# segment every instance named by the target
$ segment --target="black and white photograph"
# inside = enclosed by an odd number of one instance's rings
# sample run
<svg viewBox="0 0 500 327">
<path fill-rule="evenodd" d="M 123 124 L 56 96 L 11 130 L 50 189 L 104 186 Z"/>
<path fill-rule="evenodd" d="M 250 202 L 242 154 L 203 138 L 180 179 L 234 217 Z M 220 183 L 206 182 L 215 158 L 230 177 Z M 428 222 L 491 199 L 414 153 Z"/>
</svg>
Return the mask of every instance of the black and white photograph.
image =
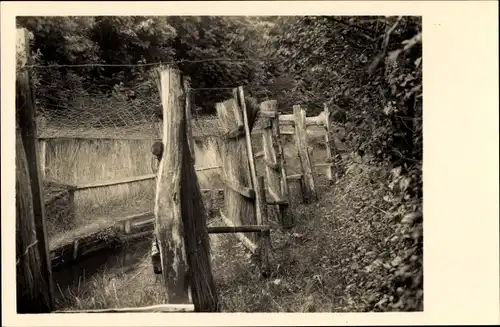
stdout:
<svg viewBox="0 0 500 327">
<path fill-rule="evenodd" d="M 424 89 L 423 84 L 423 19 L 421 15 L 383 15 L 372 15 L 24 15 L 15 17 L 16 66 L 15 83 L 15 198 L 15 307 L 18 314 L 63 313 L 325 313 L 424 312 L 424 259 L 424 255 L 423 126 Z"/>
</svg>

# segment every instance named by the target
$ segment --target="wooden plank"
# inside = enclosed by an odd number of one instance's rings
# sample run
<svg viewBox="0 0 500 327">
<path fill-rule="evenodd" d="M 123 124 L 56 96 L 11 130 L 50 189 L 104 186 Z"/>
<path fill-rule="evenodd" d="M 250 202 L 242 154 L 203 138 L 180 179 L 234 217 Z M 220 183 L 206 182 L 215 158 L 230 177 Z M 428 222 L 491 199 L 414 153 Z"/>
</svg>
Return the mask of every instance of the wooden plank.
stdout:
<svg viewBox="0 0 500 327">
<path fill-rule="evenodd" d="M 224 185 L 231 189 L 232 190 L 249 199 L 255 199 L 256 195 L 254 190 L 250 188 L 243 186 L 237 184 L 229 180 L 224 180 Z"/>
<path fill-rule="evenodd" d="M 271 248 L 270 229 L 266 229 L 261 231 L 260 238 L 260 244 L 259 251 L 260 249 L 261 268 L 261 272 L 262 276 L 267 277 L 270 275 L 270 269 L 269 256 Z M 257 182 L 257 191 L 259 194 L 259 199 L 260 197 L 265 204 L 266 201 L 265 188 L 264 177 L 259 175 Z M 267 211 L 267 207 L 264 205 L 260 207 L 262 220 L 263 224 L 267 225 L 269 224 Z"/>
<path fill-rule="evenodd" d="M 54 311 L 54 313 L 117 313 L 141 313 L 170 312 L 195 312 L 194 304 L 161 304 L 159 305 L 148 306 L 142 307 L 120 308 L 100 309 L 78 310 L 66 310 Z"/>
<path fill-rule="evenodd" d="M 311 117 L 306 117 L 305 120 L 304 125 L 305 127 L 310 126 L 323 126 L 325 122 L 324 118 L 322 114 L 319 114 L 319 115 Z M 294 114 L 281 114 L 283 115 L 279 115 L 279 118 L 280 124 L 285 125 L 295 125 L 296 123 L 295 119 Z"/>
<path fill-rule="evenodd" d="M 163 137 L 162 142 L 164 146 L 163 156 L 159 165 L 156 189 L 155 207 L 154 211 L 155 215 L 156 237 L 160 251 L 163 280 L 167 291 L 167 303 L 186 304 L 190 302 L 186 275 L 188 267 L 182 228 L 181 206 L 180 199 L 182 155 L 184 148 L 182 140 L 185 121 L 184 103 L 182 99 L 183 87 L 181 83 L 182 79 L 180 71 L 172 68 L 157 70 L 161 91 L 161 99 L 163 110 Z"/>
<path fill-rule="evenodd" d="M 112 180 L 100 182 L 95 182 L 89 183 L 73 186 L 75 190 L 81 190 L 86 189 L 103 187 L 116 185 L 137 182 L 152 179 L 156 179 L 157 174 L 146 174 L 144 175 L 121 178 L 117 178 Z M 216 166 L 206 167 L 201 168 L 197 168 L 196 171 L 201 171 L 217 169 L 221 169 L 223 167 L 220 165 Z M 202 189 L 202 191 L 207 191 L 212 189 Z M 218 189 L 219 193 L 223 191 L 223 189 Z"/>
<path fill-rule="evenodd" d="M 234 114 L 235 122 L 236 120 L 236 125 L 238 128 L 242 128 L 242 130 L 248 133 L 248 132 L 245 127 L 244 113 L 240 110 L 241 106 L 241 105 L 240 103 L 239 105 L 237 101 L 233 103 L 233 105 L 232 110 Z M 235 89 L 232 89 L 233 99 L 238 99 L 238 94 L 239 90 L 237 88 L 233 88 Z"/>
<path fill-rule="evenodd" d="M 270 128 L 264 130 L 262 134 L 262 143 L 264 155 L 265 170 L 268 190 L 274 200 L 280 202 L 284 200 L 288 200 L 288 184 L 286 180 L 286 171 L 283 153 L 280 141 L 280 131 L 279 122 L 277 118 L 269 119 Z M 281 225 L 285 227 L 291 227 L 291 212 L 287 206 L 276 204 L 276 211 L 278 212 Z M 270 112 L 274 114 L 274 117 L 278 117 L 277 102 L 276 100 L 269 100 L 261 103 L 261 112 Z"/>
<path fill-rule="evenodd" d="M 37 289 L 21 292 L 28 295 L 25 297 L 18 293 L 17 313 L 46 313 L 53 310 L 53 298 L 54 292 L 45 219 L 44 197 L 39 145 L 37 138 L 35 99 L 30 69 L 22 70 L 26 65 L 31 64 L 28 30 L 19 27 L 16 31 L 16 40 L 17 68 L 21 69 L 16 75 L 16 123 L 19 127 L 20 138 L 15 141 L 22 141 L 21 149 L 25 153 L 27 164 L 27 173 L 29 177 L 29 187 L 31 194 L 31 202 L 33 213 L 35 241 L 31 251 L 37 251 L 40 261 L 37 263 L 26 260 L 27 256 L 23 256 L 24 250 L 29 252 L 30 248 L 22 249 L 18 259 L 22 261 L 23 269 L 30 270 L 25 274 L 16 269 L 17 278 L 22 279 L 33 274 L 35 281 L 18 281 L 18 285 L 32 286 Z M 32 220 L 30 216 L 17 217 L 17 219 L 27 219 Z M 22 155 L 16 152 L 16 156 Z M 28 181 L 17 181 L 24 183 Z"/>
<path fill-rule="evenodd" d="M 258 247 L 248 238 L 242 233 L 234 233 L 235 237 L 252 253 L 257 253 Z M 236 227 L 230 218 L 229 220 L 224 213 L 220 209 L 221 220 L 229 227 Z"/>
<path fill-rule="evenodd" d="M 298 105 L 293 105 L 295 120 L 296 146 L 298 150 L 298 156 L 300 160 L 301 164 L 302 172 L 304 180 L 305 194 L 305 198 L 308 202 L 312 202 L 317 201 L 318 197 L 316 191 L 315 184 L 310 156 L 308 150 L 308 145 L 306 129 L 305 123 L 306 119 L 306 114 L 304 110 Z"/>
<path fill-rule="evenodd" d="M 155 174 L 145 174 L 147 175 L 136 176 L 123 178 L 119 178 L 108 181 L 100 182 L 95 182 L 84 184 L 78 185 L 76 186 L 76 190 L 81 190 L 95 188 L 110 186 L 129 183 L 142 181 L 152 179 L 154 179 L 158 176 Z"/>
<path fill-rule="evenodd" d="M 332 163 L 317 163 L 319 164 L 314 164 L 314 167 L 332 167 L 335 165 Z M 331 180 L 330 178 L 329 180 Z M 328 176 L 327 177 L 328 179 Z"/>
<path fill-rule="evenodd" d="M 232 227 L 226 226 L 217 227 L 219 226 L 213 227 L 207 227 L 207 232 L 212 234 L 231 233 L 238 233 L 247 232 L 260 233 L 264 231 L 267 231 L 271 228 L 267 225 L 247 225 L 243 226 L 236 226 Z"/>
<path fill-rule="evenodd" d="M 216 166 L 205 167 L 199 168 L 194 169 L 197 171 L 203 171 L 210 170 L 221 169 L 222 167 L 222 165 L 218 165 Z"/>
<path fill-rule="evenodd" d="M 254 197 L 250 198 L 241 194 L 238 189 L 231 186 L 238 185 L 244 186 L 252 185 L 251 175 L 249 170 L 248 153 L 244 138 L 232 139 L 222 138 L 221 147 L 220 146 L 222 163 L 223 181 L 231 181 L 231 183 L 225 183 L 224 200 L 225 215 L 233 220 L 233 225 L 257 225 L 254 202 Z M 230 99 L 223 102 L 217 103 L 216 106 L 218 121 L 223 133 L 235 128 L 236 124 L 235 111 L 241 110 L 236 99 Z M 252 234 L 248 234 L 248 239 L 255 240 L 256 236 Z"/>
<path fill-rule="evenodd" d="M 333 147 L 335 147 L 331 127 L 331 118 L 329 107 L 324 103 L 324 112 L 323 110 L 325 121 L 324 125 L 325 127 L 325 140 L 326 154 L 327 158 L 332 158 Z M 334 180 L 335 168 L 336 167 L 332 164 L 326 166 L 326 176 L 327 180 L 331 182 Z"/>
</svg>

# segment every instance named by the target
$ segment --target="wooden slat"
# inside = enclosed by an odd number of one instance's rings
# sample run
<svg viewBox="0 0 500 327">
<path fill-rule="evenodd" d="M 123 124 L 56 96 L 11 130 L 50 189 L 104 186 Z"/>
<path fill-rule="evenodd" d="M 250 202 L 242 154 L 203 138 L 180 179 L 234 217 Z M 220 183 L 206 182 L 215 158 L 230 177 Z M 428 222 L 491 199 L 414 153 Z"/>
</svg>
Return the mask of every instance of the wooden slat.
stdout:
<svg viewBox="0 0 500 327">
<path fill-rule="evenodd" d="M 289 180 L 298 180 L 302 179 L 302 176 L 304 175 L 300 174 L 292 174 L 294 175 L 290 175 L 286 176 L 286 179 Z"/>
<path fill-rule="evenodd" d="M 221 165 L 217 165 L 217 166 L 204 167 L 200 168 L 197 168 L 194 170 L 199 171 L 203 171 L 210 170 L 221 169 L 222 167 Z"/>
<path fill-rule="evenodd" d="M 311 117 L 306 117 L 305 122 L 305 127 L 310 126 L 323 126 L 325 122 L 325 120 L 322 114 L 319 114 L 319 115 Z M 293 114 L 281 114 L 283 115 L 279 115 L 279 118 L 280 124 L 286 125 L 285 124 L 295 125 L 296 124 L 295 119 Z"/>
<path fill-rule="evenodd" d="M 152 179 L 155 179 L 157 176 L 157 174 L 144 174 L 146 175 L 135 176 L 131 177 L 119 178 L 102 182 L 95 182 L 78 185 L 74 186 L 75 190 L 82 190 L 86 189 L 103 187 L 136 182 Z M 196 171 L 202 171 L 223 168 L 219 165 L 217 166 L 205 167 L 201 168 L 197 168 Z"/>
<path fill-rule="evenodd" d="M 308 145 L 306 129 L 305 123 L 306 119 L 306 115 L 305 111 L 298 105 L 293 105 L 295 120 L 296 146 L 298 151 L 298 155 L 300 160 L 304 182 L 306 197 L 308 202 L 312 202 L 318 200 L 315 184 L 310 157 L 308 150 Z"/>
<path fill-rule="evenodd" d="M 96 182 L 78 185 L 76 187 L 77 190 L 81 190 L 109 186 L 123 184 L 142 181 L 151 179 L 155 179 L 157 175 L 155 174 L 145 174 L 147 175 L 135 176 L 134 177 L 118 178 L 113 180 L 102 182 Z"/>
<path fill-rule="evenodd" d="M 335 164 L 327 164 L 329 163 L 333 163 L 333 152 L 337 152 L 335 144 L 333 137 L 331 126 L 331 117 L 329 107 L 324 103 L 324 109 L 323 114 L 325 122 L 324 121 L 325 131 L 325 140 L 326 154 L 328 159 L 324 165 L 326 168 L 326 177 L 328 181 L 333 181 L 335 173 Z"/>
<path fill-rule="evenodd" d="M 319 163 L 314 165 L 316 167 L 332 167 L 335 165 L 332 163 Z"/>
<path fill-rule="evenodd" d="M 207 232 L 211 234 L 230 233 L 241 233 L 250 232 L 259 233 L 265 231 L 267 231 L 271 228 L 267 225 L 246 225 L 242 226 L 236 226 L 232 227 L 226 226 L 217 227 L 219 226 L 213 227 L 207 227 Z"/>
<path fill-rule="evenodd" d="M 194 304 L 161 304 L 159 305 L 148 306 L 142 307 L 120 308 L 100 309 L 78 310 L 68 310 L 54 311 L 54 313 L 117 313 L 143 313 L 166 312 L 195 312 Z"/>
<path fill-rule="evenodd" d="M 270 275 L 270 271 L 269 254 L 271 249 L 270 230 L 263 230 L 260 234 L 260 247 L 259 245 L 261 264 L 261 272 L 262 276 L 267 277 Z M 259 175 L 256 186 L 259 197 L 265 204 L 266 200 L 264 178 L 265 177 Z M 260 208 L 261 212 L 262 222 L 264 224 L 269 224 L 267 211 L 267 207 L 263 204 Z"/>
<path fill-rule="evenodd" d="M 239 185 L 229 180 L 224 180 L 224 185 L 243 196 L 249 199 L 255 199 L 255 191 L 251 188 Z"/>
</svg>

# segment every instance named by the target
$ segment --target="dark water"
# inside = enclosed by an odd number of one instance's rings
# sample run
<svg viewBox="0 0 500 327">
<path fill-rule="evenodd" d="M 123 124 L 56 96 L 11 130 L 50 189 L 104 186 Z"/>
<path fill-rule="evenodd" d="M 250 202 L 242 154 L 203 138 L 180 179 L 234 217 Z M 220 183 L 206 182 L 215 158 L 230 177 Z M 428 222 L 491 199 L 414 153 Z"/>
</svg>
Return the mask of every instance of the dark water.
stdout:
<svg viewBox="0 0 500 327">
<path fill-rule="evenodd" d="M 97 252 L 68 267 L 63 267 L 53 270 L 53 279 L 55 287 L 56 298 L 61 298 L 61 296 L 71 290 L 77 289 L 81 287 L 94 276 L 105 271 L 115 271 L 126 272 L 134 269 L 149 253 L 151 249 L 151 238 L 147 237 L 127 244 L 118 249 L 108 249 Z"/>
</svg>

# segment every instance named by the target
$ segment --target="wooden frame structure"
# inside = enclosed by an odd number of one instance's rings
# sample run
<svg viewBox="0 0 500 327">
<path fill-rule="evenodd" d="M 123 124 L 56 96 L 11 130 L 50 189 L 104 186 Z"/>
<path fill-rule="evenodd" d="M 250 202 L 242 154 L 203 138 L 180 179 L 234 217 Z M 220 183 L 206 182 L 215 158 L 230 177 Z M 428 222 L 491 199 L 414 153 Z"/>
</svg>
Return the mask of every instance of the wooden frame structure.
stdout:
<svg viewBox="0 0 500 327">
<path fill-rule="evenodd" d="M 220 213 L 223 223 L 235 231 L 235 235 L 246 248 L 253 254 L 260 256 L 262 276 L 267 276 L 269 272 L 269 260 L 268 256 L 270 243 L 270 228 L 268 224 L 264 179 L 262 176 L 257 177 L 251 140 L 251 116 L 254 120 L 257 108 L 250 108 L 253 112 L 249 115 L 243 87 L 233 88 L 233 98 L 216 104 L 217 113 L 220 124 L 224 132 L 222 149 L 223 163 L 225 204 L 226 214 L 221 209 Z M 243 225 L 248 225 L 256 230 L 242 229 Z"/>
</svg>

